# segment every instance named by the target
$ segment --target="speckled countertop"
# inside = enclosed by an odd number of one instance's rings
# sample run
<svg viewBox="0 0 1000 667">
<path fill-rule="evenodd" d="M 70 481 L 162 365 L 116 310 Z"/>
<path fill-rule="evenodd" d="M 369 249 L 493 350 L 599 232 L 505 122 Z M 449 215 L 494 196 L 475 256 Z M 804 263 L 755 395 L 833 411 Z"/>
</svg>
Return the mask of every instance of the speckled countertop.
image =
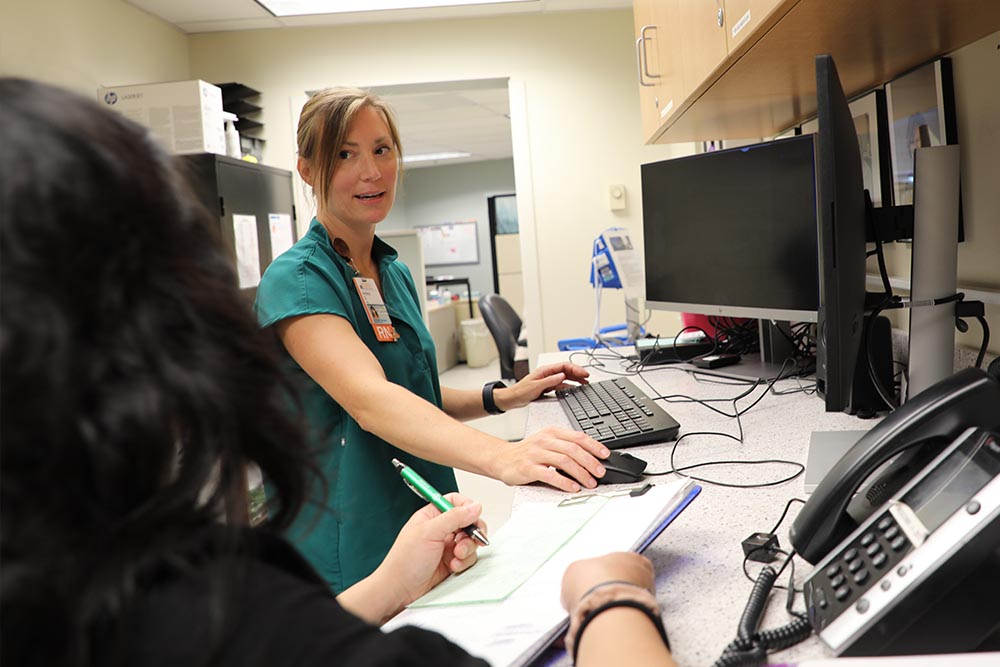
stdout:
<svg viewBox="0 0 1000 667">
<path fill-rule="evenodd" d="M 753 584 L 743 574 L 742 540 L 754 532 L 771 531 L 790 498 L 805 498 L 802 476 L 776 486 L 748 489 L 730 488 L 703 482 L 701 494 L 646 551 L 656 567 L 658 595 L 676 661 L 684 667 L 706 667 L 714 662 L 736 634 L 737 625 Z M 866 430 L 876 423 L 840 413 L 825 413 L 823 401 L 812 393 L 795 392 L 780 396 L 769 394 L 742 417 L 743 443 L 716 435 L 689 436 L 677 444 L 674 463 L 678 468 L 705 461 L 778 459 L 805 463 L 812 431 Z M 699 379 L 674 367 L 662 366 L 630 379 L 649 395 L 684 395 L 700 399 L 733 397 L 745 391 L 745 386 L 725 385 L 711 379 Z M 657 402 L 681 424 L 680 433 L 706 432 L 739 433 L 737 422 L 694 402 Z M 689 472 L 732 484 L 760 484 L 790 476 L 796 469 L 786 464 L 712 466 Z M 538 400 L 529 407 L 527 434 L 549 425 L 570 425 L 555 398 Z M 793 663 L 806 658 L 833 657 L 833 653 L 814 636 L 799 645 L 768 657 L 770 663 Z M 628 452 L 648 462 L 647 472 L 669 470 L 672 443 L 629 448 Z M 761 625 L 762 630 L 782 626 L 793 620 L 785 610 L 786 591 L 775 589 Z M 521 502 L 562 498 L 565 494 L 543 486 L 517 487 L 514 498 L 515 509 Z M 560 666 L 572 664 L 563 651 L 552 649 L 533 664 Z M 791 548 L 786 533 L 802 504 L 793 504 L 778 531 L 781 548 Z M 778 381 L 775 390 L 786 391 L 811 386 L 812 379 Z M 812 566 L 795 558 L 795 578 L 798 586 Z M 764 390 L 762 386 L 737 404 L 746 409 Z M 566 353 L 542 354 L 540 364 L 566 359 Z M 732 402 L 718 402 L 711 405 L 732 414 Z M 591 366 L 592 379 L 604 379 L 611 376 Z M 619 371 L 619 362 L 607 360 L 606 370 Z M 647 479 L 668 481 L 676 478 L 675 474 Z M 796 596 L 796 609 L 803 610 L 802 594 Z M 747 569 L 755 574 L 760 566 L 752 562 Z M 586 361 L 576 354 L 573 360 L 583 365 Z M 787 569 L 778 583 L 787 583 Z M 625 650 L 622 664 L 628 663 Z"/>
</svg>

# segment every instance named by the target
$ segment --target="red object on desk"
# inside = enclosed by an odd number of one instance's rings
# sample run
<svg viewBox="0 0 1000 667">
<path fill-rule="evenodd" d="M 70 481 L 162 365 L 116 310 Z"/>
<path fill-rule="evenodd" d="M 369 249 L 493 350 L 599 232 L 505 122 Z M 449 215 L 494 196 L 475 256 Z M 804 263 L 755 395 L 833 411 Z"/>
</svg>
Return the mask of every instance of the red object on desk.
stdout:
<svg viewBox="0 0 1000 667">
<path fill-rule="evenodd" d="M 703 330 L 711 338 L 716 338 L 716 329 L 710 322 L 709 316 L 699 314 L 685 313 L 681 313 L 680 316 L 683 327 L 697 327 Z M 725 317 L 725 319 L 730 321 L 735 324 L 741 324 L 750 320 L 747 318 L 733 318 Z M 725 316 L 715 317 L 717 320 Z"/>
<path fill-rule="evenodd" d="M 697 327 L 703 330 L 710 338 L 714 338 L 716 333 L 714 328 L 709 321 L 709 317 L 705 315 L 686 313 L 680 313 L 681 322 L 683 327 Z"/>
</svg>

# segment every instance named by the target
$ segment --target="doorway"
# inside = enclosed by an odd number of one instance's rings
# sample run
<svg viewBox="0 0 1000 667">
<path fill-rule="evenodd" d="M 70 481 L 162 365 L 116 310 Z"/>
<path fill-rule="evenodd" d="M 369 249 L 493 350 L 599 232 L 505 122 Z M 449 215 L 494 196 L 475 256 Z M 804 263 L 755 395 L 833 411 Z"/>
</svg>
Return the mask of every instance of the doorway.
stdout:
<svg viewBox="0 0 1000 667">
<path fill-rule="evenodd" d="M 491 248 L 493 259 L 493 284 L 494 292 L 502 296 L 524 320 L 524 292 L 516 193 L 495 195 L 488 198 Z"/>
</svg>

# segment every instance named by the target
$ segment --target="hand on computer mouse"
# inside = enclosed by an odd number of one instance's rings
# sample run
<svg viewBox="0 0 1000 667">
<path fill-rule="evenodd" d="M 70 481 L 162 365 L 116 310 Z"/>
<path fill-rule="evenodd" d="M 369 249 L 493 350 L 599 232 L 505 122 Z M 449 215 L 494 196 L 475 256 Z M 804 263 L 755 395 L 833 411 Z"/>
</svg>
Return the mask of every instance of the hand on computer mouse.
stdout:
<svg viewBox="0 0 1000 667">
<path fill-rule="evenodd" d="M 567 492 L 576 494 L 582 488 L 594 488 L 606 472 L 600 458 L 610 453 L 605 446 L 582 432 L 558 427 L 546 427 L 522 440 L 500 450 L 493 463 L 497 472 L 491 475 L 509 485 L 524 484 L 540 481 Z"/>
<path fill-rule="evenodd" d="M 624 484 L 636 482 L 642 480 L 642 475 L 648 463 L 632 455 L 624 452 L 610 451 L 608 457 L 601 461 L 606 471 L 604 476 L 598 479 L 598 485 L 611 484 Z"/>
</svg>

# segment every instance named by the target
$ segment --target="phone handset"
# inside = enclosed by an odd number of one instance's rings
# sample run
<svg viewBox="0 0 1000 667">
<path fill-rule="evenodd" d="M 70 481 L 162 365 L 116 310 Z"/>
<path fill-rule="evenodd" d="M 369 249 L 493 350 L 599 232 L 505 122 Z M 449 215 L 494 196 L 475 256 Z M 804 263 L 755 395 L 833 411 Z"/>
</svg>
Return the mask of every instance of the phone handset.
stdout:
<svg viewBox="0 0 1000 667">
<path fill-rule="evenodd" d="M 879 476 L 879 482 L 870 486 L 872 498 L 868 501 L 872 510 L 880 505 L 879 498 L 888 497 L 914 474 L 915 470 L 899 473 L 905 463 L 914 464 L 927 458 L 956 437 L 967 427 L 974 426 L 992 430 L 1000 429 L 1000 383 L 980 369 L 970 368 L 959 372 L 930 387 L 887 416 L 856 443 L 829 471 L 798 515 L 790 530 L 790 540 L 795 549 L 807 562 L 815 564 L 842 541 L 858 524 L 848 513 L 848 506 L 867 478 L 886 462 L 900 454 L 887 474 L 896 474 L 890 485 L 887 475 Z"/>
</svg>

